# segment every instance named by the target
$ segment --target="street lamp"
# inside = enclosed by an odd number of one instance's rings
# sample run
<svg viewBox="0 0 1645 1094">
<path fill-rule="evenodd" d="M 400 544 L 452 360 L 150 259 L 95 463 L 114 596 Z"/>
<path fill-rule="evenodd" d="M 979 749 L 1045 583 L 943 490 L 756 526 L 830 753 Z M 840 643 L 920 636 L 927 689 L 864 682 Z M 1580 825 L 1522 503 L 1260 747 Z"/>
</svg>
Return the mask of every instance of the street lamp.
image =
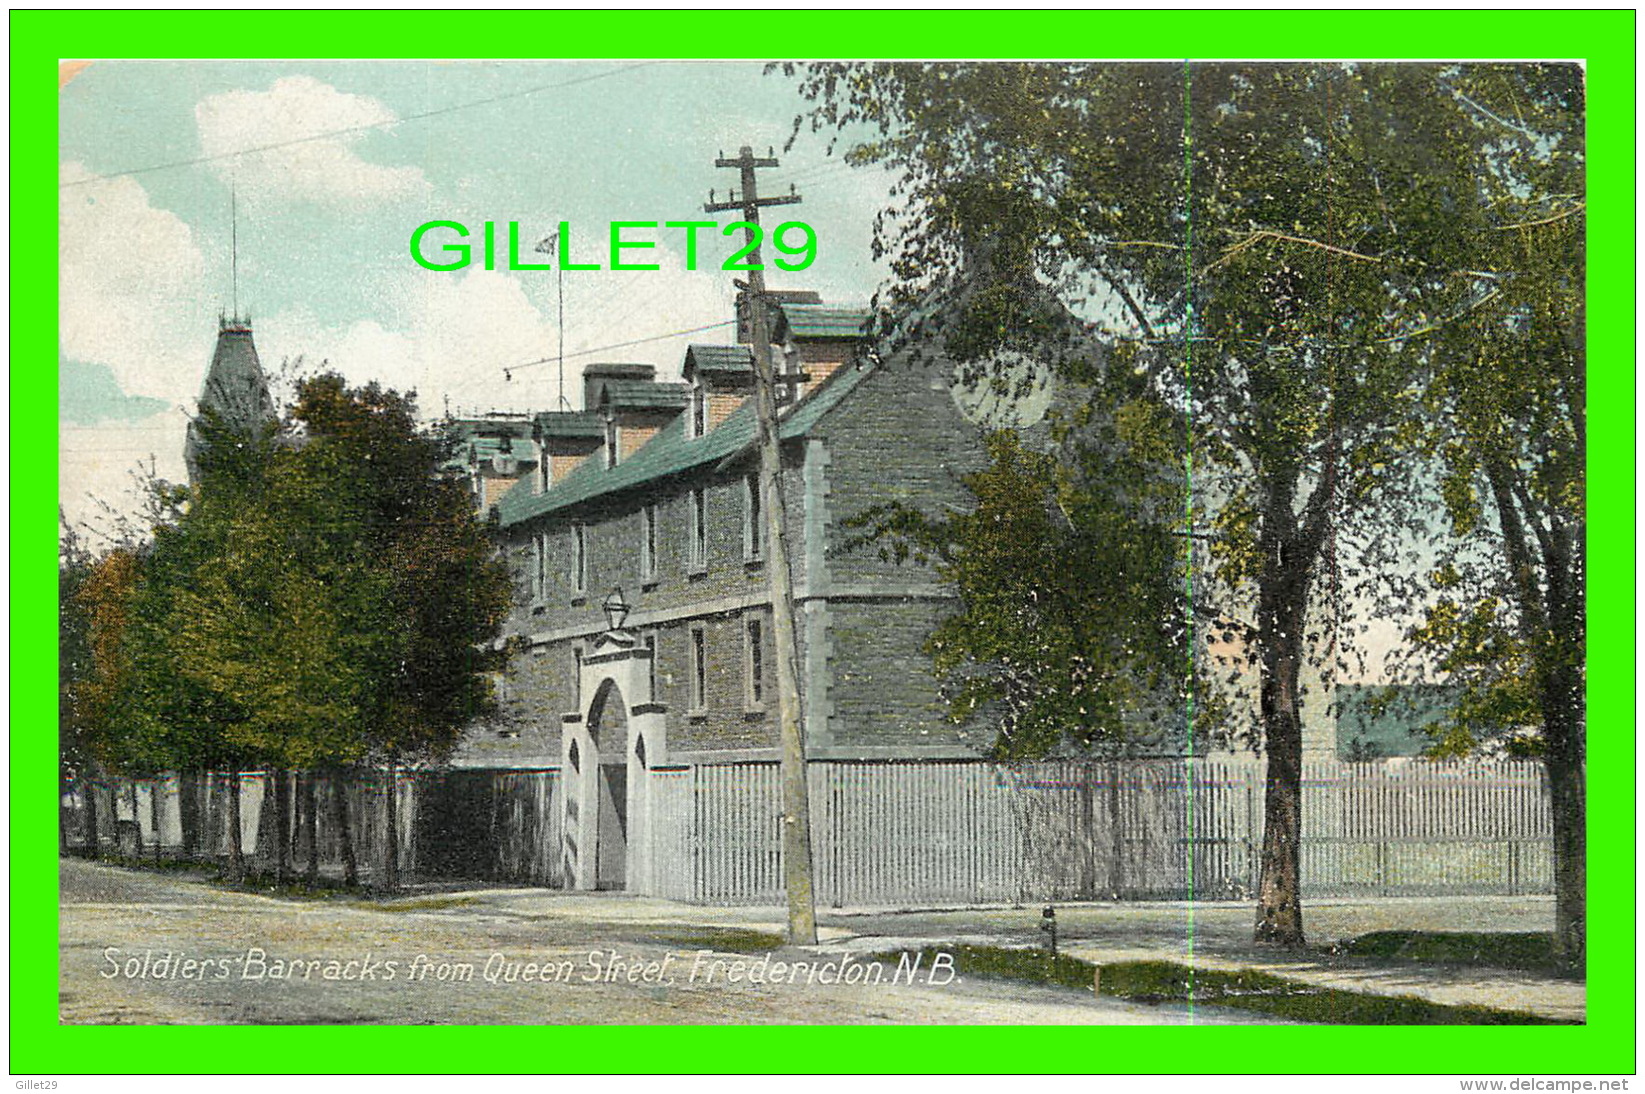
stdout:
<svg viewBox="0 0 1645 1094">
<path fill-rule="evenodd" d="M 607 618 L 609 630 L 615 631 L 621 630 L 631 608 L 624 598 L 620 587 L 614 587 L 612 591 L 603 599 L 602 606 Z"/>
</svg>

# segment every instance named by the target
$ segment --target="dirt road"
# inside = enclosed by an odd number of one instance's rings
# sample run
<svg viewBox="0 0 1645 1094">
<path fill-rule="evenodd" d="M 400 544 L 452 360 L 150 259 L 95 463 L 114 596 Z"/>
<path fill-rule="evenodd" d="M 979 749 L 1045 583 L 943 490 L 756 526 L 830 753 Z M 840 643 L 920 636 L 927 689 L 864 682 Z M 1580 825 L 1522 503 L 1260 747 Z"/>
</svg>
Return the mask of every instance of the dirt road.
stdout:
<svg viewBox="0 0 1645 1094">
<path fill-rule="evenodd" d="M 826 931 L 821 950 L 734 954 L 739 913 L 601 896 L 584 903 L 590 915 L 579 916 L 577 898 L 559 893 L 550 911 L 514 890 L 403 900 L 382 907 L 339 900 L 294 901 L 223 891 L 186 879 L 64 859 L 60 867 L 60 1017 L 65 1023 L 318 1024 L 408 1023 L 521 1024 L 670 1023 L 1254 1024 L 1257 1020 L 1235 1012 L 1136 1005 L 1069 990 L 955 976 L 943 967 L 899 968 L 829 942 L 848 932 Z"/>
</svg>

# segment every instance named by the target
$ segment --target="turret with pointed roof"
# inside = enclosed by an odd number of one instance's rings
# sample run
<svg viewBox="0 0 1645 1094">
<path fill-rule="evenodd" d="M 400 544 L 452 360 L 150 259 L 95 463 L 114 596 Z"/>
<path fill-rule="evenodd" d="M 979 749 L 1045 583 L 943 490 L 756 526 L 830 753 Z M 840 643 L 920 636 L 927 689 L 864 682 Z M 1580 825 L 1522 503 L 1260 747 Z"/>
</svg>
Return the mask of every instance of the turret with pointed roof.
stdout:
<svg viewBox="0 0 1645 1094">
<path fill-rule="evenodd" d="M 253 340 L 250 319 L 223 316 L 214 354 L 199 400 L 199 414 L 213 413 L 223 425 L 239 435 L 252 437 L 277 418 L 275 409 Z M 198 483 L 200 475 L 199 458 L 206 444 L 197 418 L 190 422 L 185 448 L 185 458 L 191 483 Z"/>
</svg>

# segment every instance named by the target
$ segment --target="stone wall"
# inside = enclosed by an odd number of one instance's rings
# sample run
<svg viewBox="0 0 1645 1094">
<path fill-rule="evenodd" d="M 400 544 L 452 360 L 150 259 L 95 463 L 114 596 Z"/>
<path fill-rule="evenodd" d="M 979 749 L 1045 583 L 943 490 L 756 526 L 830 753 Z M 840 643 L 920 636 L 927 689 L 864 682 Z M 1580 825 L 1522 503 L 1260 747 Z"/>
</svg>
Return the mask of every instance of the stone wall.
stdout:
<svg viewBox="0 0 1645 1094">
<path fill-rule="evenodd" d="M 516 607 L 508 631 L 530 639 L 507 673 L 503 696 L 522 762 L 558 760 L 560 719 L 592 698 L 576 695 L 576 652 L 607 626 L 600 602 L 613 587 L 621 587 L 632 611 L 626 624 L 656 645 L 656 699 L 666 707 L 670 755 L 767 754 L 777 746 L 775 678 L 764 529 L 759 559 L 749 558 L 747 476 L 757 465 L 752 453 L 726 471 L 709 464 L 562 511 L 512 530 L 504 552 L 515 577 Z M 784 444 L 787 540 L 798 605 L 799 653 L 809 746 L 820 756 L 967 755 L 986 745 L 974 730 L 947 726 L 924 642 L 952 603 L 930 568 L 879 560 L 876 548 L 842 549 L 855 531 L 843 522 L 875 505 L 898 500 L 932 513 L 968 502 L 960 477 L 983 464 L 980 433 L 960 413 L 949 391 L 947 367 L 893 362 L 870 375 L 802 439 Z M 760 619 L 764 701 L 750 703 L 747 622 Z M 693 564 L 692 491 L 705 490 L 707 566 Z M 700 710 L 691 702 L 693 629 L 703 632 L 707 696 Z M 655 557 L 650 574 L 642 573 L 645 507 L 656 509 Z M 546 567 L 540 595 L 534 595 L 537 536 L 546 530 Z M 574 527 L 583 525 L 585 573 L 578 589 Z"/>
</svg>

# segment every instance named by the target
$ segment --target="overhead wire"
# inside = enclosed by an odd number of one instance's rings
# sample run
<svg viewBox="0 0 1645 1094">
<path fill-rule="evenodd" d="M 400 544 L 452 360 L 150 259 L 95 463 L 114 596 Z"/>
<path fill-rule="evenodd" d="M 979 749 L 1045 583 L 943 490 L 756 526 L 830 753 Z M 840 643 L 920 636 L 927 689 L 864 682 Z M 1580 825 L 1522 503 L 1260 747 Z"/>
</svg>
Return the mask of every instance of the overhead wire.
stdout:
<svg viewBox="0 0 1645 1094">
<path fill-rule="evenodd" d="M 704 325 L 581 350 L 563 355 L 565 360 L 587 356 L 615 349 L 626 348 L 631 346 L 694 334 L 733 325 L 738 321 L 733 319 Z M 520 369 L 553 362 L 562 359 L 556 356 L 548 356 L 518 364 L 499 366 L 506 373 Z"/>
<path fill-rule="evenodd" d="M 265 152 L 346 135 L 391 127 L 421 120 L 599 80 L 663 62 L 657 61 L 643 61 L 598 73 L 417 113 L 385 121 L 356 125 L 254 147 L 119 171 L 105 173 L 61 183 L 59 189 L 67 189 L 119 178 L 196 165 Z"/>
</svg>

